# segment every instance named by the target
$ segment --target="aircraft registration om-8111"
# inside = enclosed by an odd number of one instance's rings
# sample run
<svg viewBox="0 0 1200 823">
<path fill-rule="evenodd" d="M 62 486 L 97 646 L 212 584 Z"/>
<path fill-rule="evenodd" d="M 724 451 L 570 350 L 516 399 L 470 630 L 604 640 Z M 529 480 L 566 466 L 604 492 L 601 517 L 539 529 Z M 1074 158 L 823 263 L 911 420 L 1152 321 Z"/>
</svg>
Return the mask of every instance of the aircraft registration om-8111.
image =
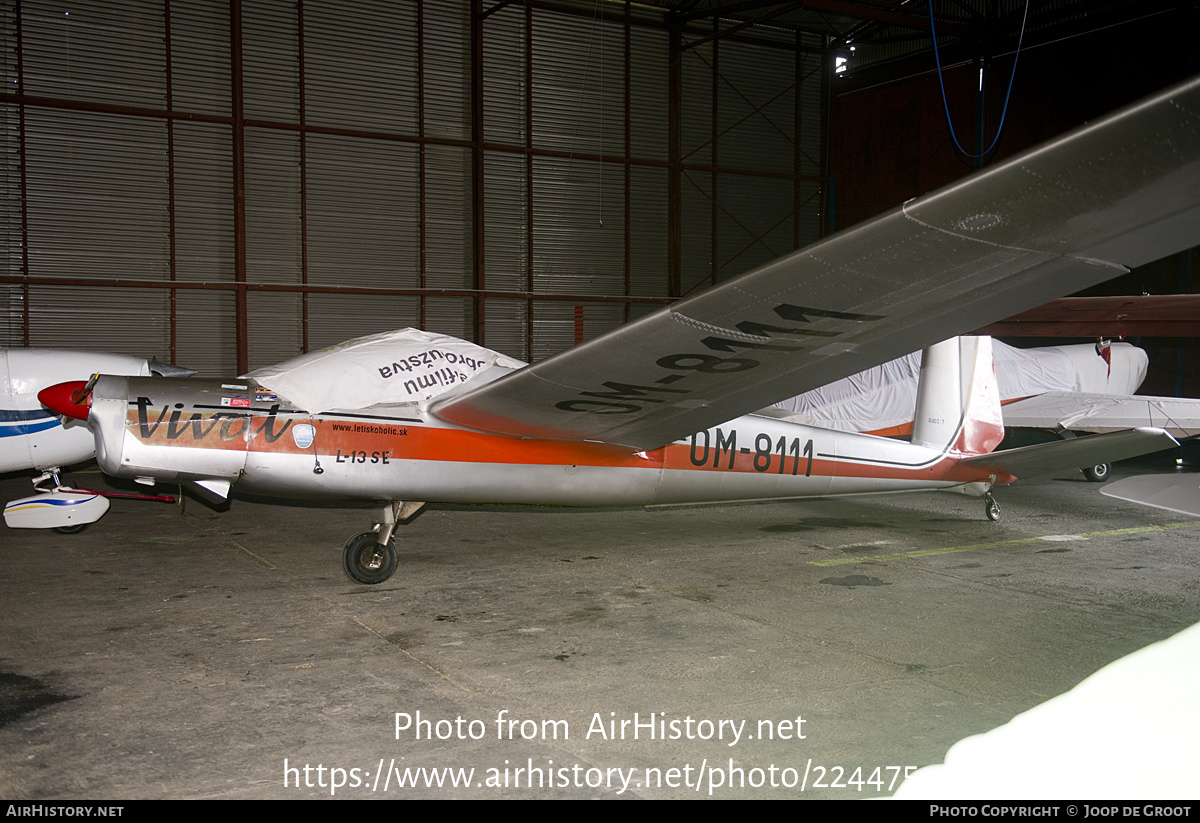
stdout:
<svg viewBox="0 0 1200 823">
<path fill-rule="evenodd" d="M 944 489 L 984 496 L 988 517 L 1000 516 L 990 489 L 1035 472 L 1109 461 L 1167 447 L 1175 441 L 1159 429 L 1137 429 L 994 453 L 1002 428 L 988 339 L 954 337 L 1122 273 L 1135 266 L 1200 243 L 1200 79 L 1195 79 L 807 247 L 529 367 L 467 342 L 413 330 L 368 337 L 229 380 L 164 380 L 107 376 L 48 388 L 41 400 L 59 412 L 88 420 L 104 471 L 141 480 L 189 480 L 222 495 L 236 487 L 270 495 L 376 500 L 382 507 L 374 529 L 351 538 L 343 552 L 344 569 L 359 583 L 381 583 L 396 570 L 393 528 L 428 501 L 616 505 L 685 503 Z M 820 429 L 755 413 L 774 403 L 924 347 L 912 443 Z"/>
</svg>

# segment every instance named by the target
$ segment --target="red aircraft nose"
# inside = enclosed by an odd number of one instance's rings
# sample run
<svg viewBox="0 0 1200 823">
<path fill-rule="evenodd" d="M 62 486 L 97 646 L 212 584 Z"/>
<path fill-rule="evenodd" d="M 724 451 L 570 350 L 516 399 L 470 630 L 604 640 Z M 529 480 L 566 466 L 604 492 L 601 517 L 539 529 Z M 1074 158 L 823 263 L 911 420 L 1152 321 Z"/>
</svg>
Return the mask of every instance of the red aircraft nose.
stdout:
<svg viewBox="0 0 1200 823">
<path fill-rule="evenodd" d="M 81 393 L 87 386 L 87 381 L 69 381 L 48 387 L 38 393 L 38 400 L 45 406 L 60 415 L 81 420 L 87 420 L 90 407 L 90 393 Z"/>
</svg>

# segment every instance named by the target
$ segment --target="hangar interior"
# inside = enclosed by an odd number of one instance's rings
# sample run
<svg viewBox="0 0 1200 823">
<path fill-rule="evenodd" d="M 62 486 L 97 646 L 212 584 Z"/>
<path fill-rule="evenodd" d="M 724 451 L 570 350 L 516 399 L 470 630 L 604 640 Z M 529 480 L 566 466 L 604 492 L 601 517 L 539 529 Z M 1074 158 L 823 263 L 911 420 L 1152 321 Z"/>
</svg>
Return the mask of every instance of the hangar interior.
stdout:
<svg viewBox="0 0 1200 823">
<path fill-rule="evenodd" d="M 228 376 L 361 335 L 410 325 L 462 337 L 535 362 L 1198 72 L 1194 0 L 937 0 L 933 4 L 945 104 L 925 0 L 401 0 L 87 0 L 0 0 L 4 61 L 5 270 L 0 273 L 0 345 L 112 350 Z M 121 501 L 85 536 L 12 529 L 0 541 L 0 796 L 15 800 L 167 798 L 864 798 L 891 794 L 895 773 L 940 761 L 950 746 L 1065 692 L 1103 666 L 1196 623 L 1200 610 L 1200 522 L 1102 497 L 1078 473 L 1005 489 L 1006 519 L 984 521 L 977 500 L 948 493 L 642 509 L 429 505 L 403 529 L 401 572 L 382 586 L 352 586 L 336 566 L 342 541 L 363 526 L 367 511 L 238 499 L 221 512 L 188 496 L 177 506 Z M 1158 774 L 1197 773 L 1189 715 L 1158 725 L 1168 742 L 1149 755 L 1137 748 L 1145 714 L 1104 712 L 1090 768 L 1116 796 L 1134 796 Z M 1194 292 L 1195 249 L 1096 288 L 1106 294 Z M 1157 393 L 1197 396 L 1192 340 L 1159 340 Z M 709 722 L 709 737 L 630 739 L 593 731 L 636 715 Z M 371 787 L 383 768 L 478 768 L 478 784 Z M 513 785 L 510 765 L 530 768 L 574 765 L 567 784 Z M 703 792 L 682 776 L 702 763 L 728 765 L 728 782 Z M 735 744 L 710 733 L 722 720 L 746 720 L 752 735 Z M 25 473 L 0 476 L 0 500 L 29 493 Z M 416 712 L 433 724 L 423 740 L 398 727 Z M 628 788 L 611 780 L 617 765 L 646 776 Z M 805 764 L 820 767 L 824 783 L 797 788 Z M 96 474 L 86 481 L 119 492 L 137 488 Z M 356 785 L 331 786 L 334 766 Z"/>
<path fill-rule="evenodd" d="M 1195 72 L 1195 3 L 1056 0 L 1029 5 L 1018 0 L 933 3 L 946 107 L 933 57 L 929 7 L 920 3 L 500 0 L 354 3 L 169 0 L 109 4 L 9 0 L 3 4 L 5 234 L 0 344 L 109 350 L 163 359 L 212 375 L 238 373 L 368 333 L 409 326 L 460 336 L 529 362 L 540 359 L 955 179 Z M 1109 289 L 1172 293 L 1190 290 L 1187 254 L 1156 273 Z M 982 161 L 954 148 L 945 111 L 965 152 L 980 154 L 1005 119 L 999 141 Z"/>
</svg>

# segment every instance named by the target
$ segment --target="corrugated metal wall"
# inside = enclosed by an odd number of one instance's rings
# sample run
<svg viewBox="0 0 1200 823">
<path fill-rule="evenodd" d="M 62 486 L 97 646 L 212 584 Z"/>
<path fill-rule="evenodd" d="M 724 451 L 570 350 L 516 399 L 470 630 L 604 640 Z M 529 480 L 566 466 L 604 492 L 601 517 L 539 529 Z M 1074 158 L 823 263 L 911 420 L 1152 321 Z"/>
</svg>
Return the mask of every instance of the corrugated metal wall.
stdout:
<svg viewBox="0 0 1200 823">
<path fill-rule="evenodd" d="M 607 330 L 683 293 L 726 278 L 820 236 L 824 72 L 820 44 L 781 31 L 703 41 L 709 31 L 687 29 L 676 38 L 665 24 L 621 3 L 555 4 L 298 0 L 160 0 L 68 3 L 8 0 L 1 6 L 5 60 L 1 225 L 7 249 L 0 278 L 0 344 L 92 348 L 156 356 L 216 374 L 262 365 L 359 335 L 410 325 L 470 338 L 522 359 L 540 359 Z M 679 152 L 671 149 L 672 88 L 679 97 Z M 681 231 L 671 240 L 671 202 L 678 202 Z M 679 43 L 678 76 L 671 77 L 671 43 Z"/>
</svg>

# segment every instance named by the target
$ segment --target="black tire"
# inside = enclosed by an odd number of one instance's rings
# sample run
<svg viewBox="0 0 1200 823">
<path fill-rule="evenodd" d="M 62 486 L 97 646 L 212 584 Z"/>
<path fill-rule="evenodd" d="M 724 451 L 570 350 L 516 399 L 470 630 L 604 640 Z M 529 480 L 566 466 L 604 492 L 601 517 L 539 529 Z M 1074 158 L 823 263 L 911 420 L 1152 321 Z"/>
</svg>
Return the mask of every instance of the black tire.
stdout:
<svg viewBox="0 0 1200 823">
<path fill-rule="evenodd" d="M 381 583 L 389 579 L 394 573 L 398 564 L 398 559 L 393 542 L 387 543 L 382 560 L 377 566 L 370 565 L 376 550 L 377 532 L 369 531 L 353 536 L 345 545 L 343 552 L 343 569 L 348 578 L 357 583 L 372 585 Z"/>
<path fill-rule="evenodd" d="M 1089 482 L 1103 482 L 1108 479 L 1111 469 L 1111 465 L 1107 463 L 1102 463 L 1094 466 L 1082 468 L 1081 470 L 1086 478 Z"/>
<path fill-rule="evenodd" d="M 985 512 L 987 519 L 994 522 L 1001 520 L 1001 511 L 998 504 L 990 494 L 985 499 Z"/>
<path fill-rule="evenodd" d="M 53 531 L 60 534 L 77 534 L 86 530 L 91 524 L 89 523 L 85 523 L 81 524 L 59 527 L 54 527 Z"/>
</svg>

